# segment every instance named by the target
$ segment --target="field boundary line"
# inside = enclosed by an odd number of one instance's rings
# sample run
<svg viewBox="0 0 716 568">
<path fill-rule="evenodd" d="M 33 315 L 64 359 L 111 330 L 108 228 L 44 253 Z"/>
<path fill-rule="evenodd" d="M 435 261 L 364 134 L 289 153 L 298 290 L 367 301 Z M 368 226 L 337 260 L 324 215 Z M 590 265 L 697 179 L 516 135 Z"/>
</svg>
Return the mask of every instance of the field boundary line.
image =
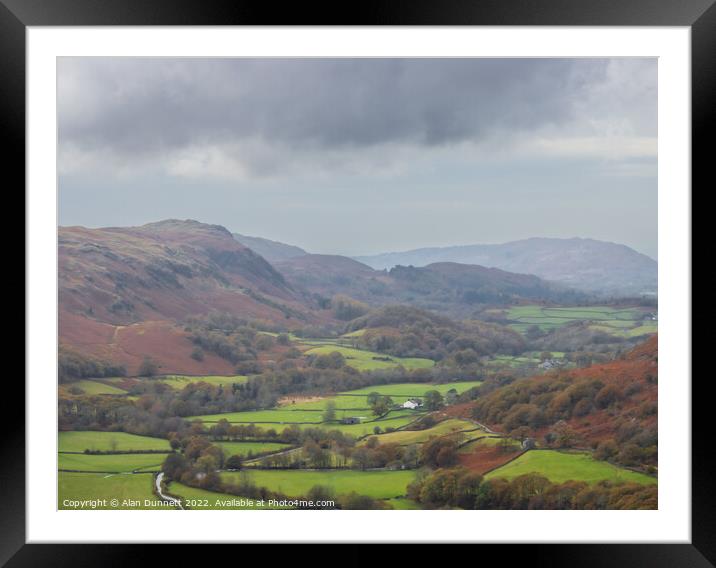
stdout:
<svg viewBox="0 0 716 568">
<path fill-rule="evenodd" d="M 521 450 L 518 454 L 514 456 L 505 462 L 497 466 L 492 468 L 485 471 L 480 475 L 484 476 L 492 472 L 505 466 L 514 461 L 531 450 Z"/>
</svg>

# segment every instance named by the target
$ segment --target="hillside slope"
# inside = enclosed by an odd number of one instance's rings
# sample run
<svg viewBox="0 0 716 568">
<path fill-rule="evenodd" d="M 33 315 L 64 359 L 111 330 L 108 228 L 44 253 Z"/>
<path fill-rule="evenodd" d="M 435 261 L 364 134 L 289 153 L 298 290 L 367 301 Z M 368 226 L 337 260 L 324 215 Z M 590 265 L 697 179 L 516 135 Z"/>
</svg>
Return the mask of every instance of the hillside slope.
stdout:
<svg viewBox="0 0 716 568">
<path fill-rule="evenodd" d="M 109 357 L 134 369 L 146 352 L 164 361 L 163 372 L 223 372 L 230 370 L 223 361 L 209 357 L 201 363 L 189 358 L 192 346 L 178 324 L 190 316 L 206 314 L 213 310 L 225 311 L 243 318 L 280 322 L 284 325 L 316 319 L 305 306 L 302 298 L 264 258 L 235 240 L 226 228 L 192 221 L 168 220 L 139 227 L 91 229 L 80 227 L 60 227 L 58 231 L 59 323 L 60 343 L 88 355 Z"/>
<path fill-rule="evenodd" d="M 480 304 L 507 304 L 550 301 L 569 302 L 583 300 L 585 295 L 561 286 L 546 282 L 533 275 L 511 273 L 499 269 L 454 263 L 435 263 L 425 267 L 397 266 L 388 271 L 373 269 L 365 264 L 343 256 L 310 254 L 275 263 L 277 268 L 293 286 L 327 297 L 337 294 L 344 294 L 374 306 L 402 303 L 433 310 L 461 318 L 468 318 Z"/>
<path fill-rule="evenodd" d="M 233 233 L 233 237 L 239 242 L 252 250 L 270 262 L 286 260 L 308 254 L 307 252 L 299 247 L 259 237 L 254 237 Z"/>
<path fill-rule="evenodd" d="M 551 447 L 587 447 L 596 449 L 595 455 L 628 466 L 657 465 L 658 338 L 655 334 L 623 357 L 607 363 L 520 380 L 494 389 L 484 388 L 475 402 L 459 405 L 448 410 L 452 414 L 472 418 L 487 424 L 495 430 L 518 437 L 530 436 Z"/>
</svg>

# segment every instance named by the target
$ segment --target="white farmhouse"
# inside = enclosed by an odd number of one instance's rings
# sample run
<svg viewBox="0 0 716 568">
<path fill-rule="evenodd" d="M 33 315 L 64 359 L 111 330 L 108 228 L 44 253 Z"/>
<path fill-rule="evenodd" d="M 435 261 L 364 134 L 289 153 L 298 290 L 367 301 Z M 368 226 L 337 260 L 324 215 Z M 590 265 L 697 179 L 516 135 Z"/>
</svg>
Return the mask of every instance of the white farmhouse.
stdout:
<svg viewBox="0 0 716 568">
<path fill-rule="evenodd" d="M 408 400 L 402 404 L 402 408 L 409 409 L 413 410 L 422 406 L 422 402 L 419 400 Z"/>
</svg>

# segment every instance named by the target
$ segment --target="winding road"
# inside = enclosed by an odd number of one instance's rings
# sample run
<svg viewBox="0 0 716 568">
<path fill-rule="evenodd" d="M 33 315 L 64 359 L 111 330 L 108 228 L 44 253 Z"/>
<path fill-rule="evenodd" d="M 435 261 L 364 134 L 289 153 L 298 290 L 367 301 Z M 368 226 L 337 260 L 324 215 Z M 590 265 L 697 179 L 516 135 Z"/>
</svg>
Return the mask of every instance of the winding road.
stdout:
<svg viewBox="0 0 716 568">
<path fill-rule="evenodd" d="M 161 483 L 164 476 L 164 472 L 160 472 L 155 479 L 155 484 L 158 496 L 163 499 L 173 504 L 179 508 L 179 509 L 184 510 L 180 500 L 176 498 L 166 495 L 162 492 L 162 488 Z"/>
</svg>

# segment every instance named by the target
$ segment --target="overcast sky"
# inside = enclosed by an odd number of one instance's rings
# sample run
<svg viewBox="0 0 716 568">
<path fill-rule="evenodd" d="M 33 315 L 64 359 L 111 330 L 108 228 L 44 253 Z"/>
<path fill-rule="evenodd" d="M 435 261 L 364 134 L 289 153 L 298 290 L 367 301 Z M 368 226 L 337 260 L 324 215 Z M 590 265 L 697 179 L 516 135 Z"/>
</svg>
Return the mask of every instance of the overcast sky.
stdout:
<svg viewBox="0 0 716 568">
<path fill-rule="evenodd" d="M 296 244 L 312 252 L 359 255 L 432 246 L 502 242 L 535 236 L 589 237 L 622 243 L 657 258 L 657 68 L 656 59 L 192 59 L 62 58 L 58 59 L 59 187 L 59 224 L 94 227 L 136 225 L 168 218 L 189 218 L 225 226 L 231 231 Z"/>
</svg>

